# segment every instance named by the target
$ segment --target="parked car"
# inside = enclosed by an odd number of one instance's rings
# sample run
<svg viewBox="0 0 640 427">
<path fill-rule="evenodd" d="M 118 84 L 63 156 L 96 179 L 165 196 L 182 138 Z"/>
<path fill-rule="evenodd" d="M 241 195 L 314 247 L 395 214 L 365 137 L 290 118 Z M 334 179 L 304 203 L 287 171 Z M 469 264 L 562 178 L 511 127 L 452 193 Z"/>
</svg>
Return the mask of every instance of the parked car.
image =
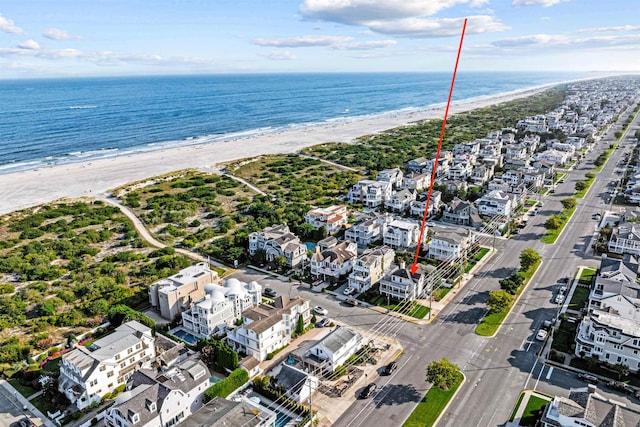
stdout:
<svg viewBox="0 0 640 427">
<path fill-rule="evenodd" d="M 10 424 L 10 427 L 35 427 L 35 424 L 27 417 L 23 417 L 23 418 L 17 421 Z"/>
<path fill-rule="evenodd" d="M 426 226 L 431 227 L 437 226 L 436 225 L 435 223 L 431 221 L 427 221 L 426 224 Z"/>
<path fill-rule="evenodd" d="M 548 332 L 544 329 L 539 329 L 536 335 L 536 340 L 543 341 L 547 338 Z"/>
<path fill-rule="evenodd" d="M 344 289 L 343 294 L 348 296 L 353 294 L 354 292 L 355 294 L 355 289 L 351 287 L 348 287 Z"/>
<path fill-rule="evenodd" d="M 357 306 L 359 305 L 359 301 L 355 298 L 353 297 L 351 297 L 344 300 L 344 303 L 351 306 Z"/>
<path fill-rule="evenodd" d="M 564 294 L 558 294 L 555 299 L 554 302 L 557 304 L 561 304 L 563 303 L 565 298 Z"/>
<path fill-rule="evenodd" d="M 606 384 L 609 389 L 629 394 L 634 394 L 635 390 L 630 386 L 625 383 L 618 381 L 614 380 L 610 381 Z"/>
<path fill-rule="evenodd" d="M 368 385 L 361 391 L 360 398 L 364 399 L 368 398 L 373 395 L 376 391 L 378 386 L 374 383 L 372 383 Z"/>
<path fill-rule="evenodd" d="M 277 292 L 274 289 L 270 288 L 265 288 L 263 294 L 264 292 L 264 295 L 275 298 L 277 296 Z"/>
<path fill-rule="evenodd" d="M 392 362 L 388 364 L 385 368 L 384 373 L 386 375 L 391 375 L 397 368 L 397 362 L 393 361 Z"/>
<path fill-rule="evenodd" d="M 588 383 L 592 384 L 596 384 L 600 381 L 599 380 L 596 376 L 586 373 L 581 373 L 583 372 L 577 374 L 578 378 Z"/>
<path fill-rule="evenodd" d="M 561 286 L 559 290 L 559 294 L 565 295 L 566 291 L 567 291 L 567 287 L 565 286 Z"/>
<path fill-rule="evenodd" d="M 329 314 L 328 313 L 328 310 L 320 306 L 315 306 L 314 309 L 313 309 L 316 314 L 325 315 Z"/>
<path fill-rule="evenodd" d="M 324 327 L 328 326 L 331 322 L 330 319 L 325 317 L 318 322 L 316 324 L 317 327 Z"/>
</svg>

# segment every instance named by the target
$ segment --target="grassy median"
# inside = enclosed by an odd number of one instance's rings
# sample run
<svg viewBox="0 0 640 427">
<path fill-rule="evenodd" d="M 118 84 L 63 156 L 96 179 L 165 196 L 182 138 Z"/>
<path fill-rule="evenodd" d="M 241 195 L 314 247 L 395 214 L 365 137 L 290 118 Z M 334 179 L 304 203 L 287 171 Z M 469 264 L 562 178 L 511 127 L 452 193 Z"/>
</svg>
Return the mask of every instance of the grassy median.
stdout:
<svg viewBox="0 0 640 427">
<path fill-rule="evenodd" d="M 431 387 L 430 389 L 405 422 L 402 427 L 426 427 L 433 426 L 443 411 L 462 383 L 464 379 L 462 374 L 458 372 L 455 384 L 448 390 L 443 390 L 437 387 Z"/>
</svg>

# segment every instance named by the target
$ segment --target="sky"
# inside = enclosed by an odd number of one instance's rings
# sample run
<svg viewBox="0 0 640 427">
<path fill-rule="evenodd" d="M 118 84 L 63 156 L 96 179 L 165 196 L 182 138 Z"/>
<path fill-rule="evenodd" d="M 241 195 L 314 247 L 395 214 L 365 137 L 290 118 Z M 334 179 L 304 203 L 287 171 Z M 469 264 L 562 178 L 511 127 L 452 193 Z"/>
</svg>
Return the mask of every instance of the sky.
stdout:
<svg viewBox="0 0 640 427">
<path fill-rule="evenodd" d="M 468 20 L 458 71 L 529 71 L 640 72 L 640 1 L 636 0 L 1 0 L 0 5 L 0 79 L 90 76 L 322 72 L 408 72 L 453 71 L 464 18 Z"/>
</svg>

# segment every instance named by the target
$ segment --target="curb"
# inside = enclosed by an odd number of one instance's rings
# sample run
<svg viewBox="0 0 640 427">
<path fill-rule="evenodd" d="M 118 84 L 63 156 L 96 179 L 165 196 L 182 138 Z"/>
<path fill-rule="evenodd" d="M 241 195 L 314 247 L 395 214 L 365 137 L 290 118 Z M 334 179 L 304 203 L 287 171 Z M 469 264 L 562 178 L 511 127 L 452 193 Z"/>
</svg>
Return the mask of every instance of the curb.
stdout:
<svg viewBox="0 0 640 427">
<path fill-rule="evenodd" d="M 439 422 L 449 407 L 465 384 L 467 379 L 465 374 L 461 371 L 459 372 L 463 375 L 463 379 L 455 393 L 451 397 L 447 403 L 447 405 L 443 408 L 438 417 L 434 422 L 433 424 L 434 426 L 438 425 Z"/>
</svg>

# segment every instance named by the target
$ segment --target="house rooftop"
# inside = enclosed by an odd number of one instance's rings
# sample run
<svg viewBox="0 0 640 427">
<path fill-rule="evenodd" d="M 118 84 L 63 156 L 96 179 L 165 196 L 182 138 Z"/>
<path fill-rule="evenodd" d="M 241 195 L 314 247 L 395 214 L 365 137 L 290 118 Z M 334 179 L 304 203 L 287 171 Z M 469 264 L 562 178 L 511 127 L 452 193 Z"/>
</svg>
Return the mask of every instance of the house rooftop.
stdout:
<svg viewBox="0 0 640 427">
<path fill-rule="evenodd" d="M 347 343 L 354 338 L 362 338 L 360 333 L 350 328 L 342 326 L 343 327 L 338 327 L 315 345 L 322 345 L 330 351 L 335 353 L 340 349 Z"/>
</svg>

